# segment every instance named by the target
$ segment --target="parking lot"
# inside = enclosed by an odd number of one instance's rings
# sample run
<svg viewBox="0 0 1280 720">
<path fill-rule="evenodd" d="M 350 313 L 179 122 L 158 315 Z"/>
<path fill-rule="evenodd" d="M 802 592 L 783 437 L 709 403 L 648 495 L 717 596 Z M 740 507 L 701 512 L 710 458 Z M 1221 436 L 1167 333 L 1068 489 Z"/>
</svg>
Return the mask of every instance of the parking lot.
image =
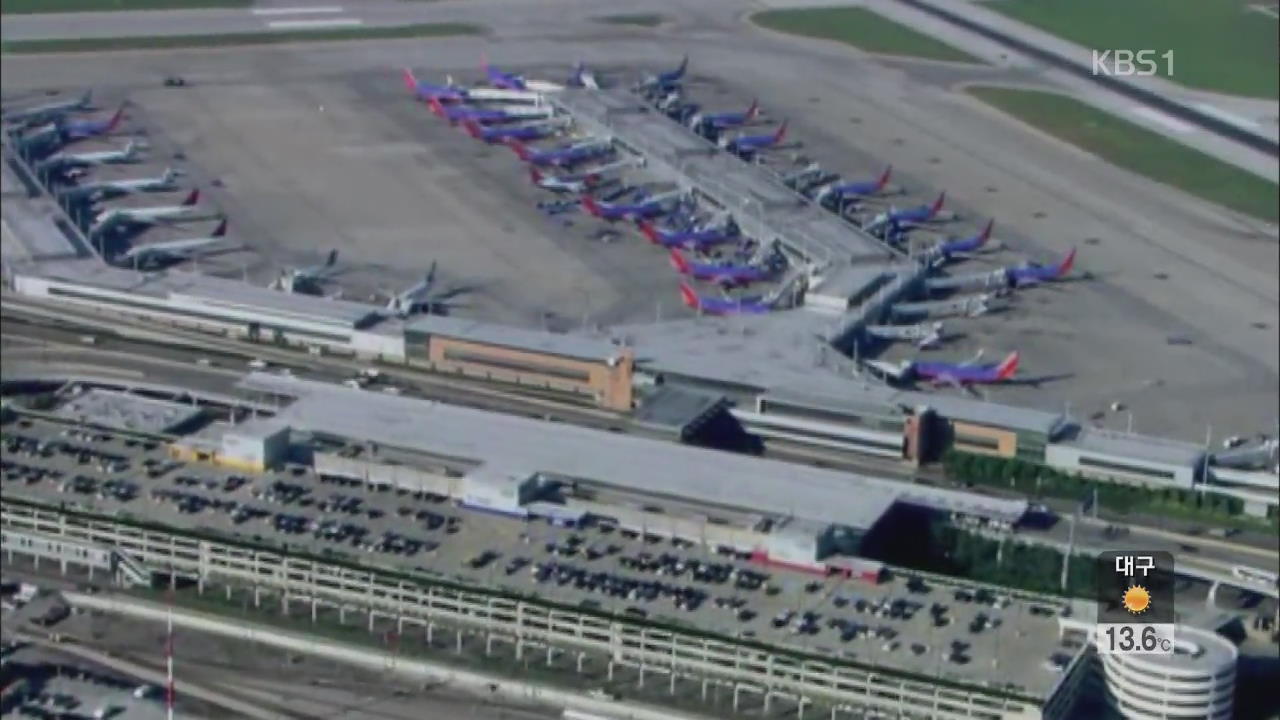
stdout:
<svg viewBox="0 0 1280 720">
<path fill-rule="evenodd" d="M 614 613 L 680 623 L 882 665 L 977 682 L 999 676 L 1034 693 L 1047 691 L 1065 649 L 1057 646 L 1055 609 L 899 577 L 877 585 L 758 566 L 734 553 L 599 524 L 571 529 L 460 509 L 444 497 L 367 487 L 359 480 L 318 477 L 301 468 L 251 477 L 167 459 L 164 448 L 99 432 L 25 419 L 4 426 L 4 493 L 251 540 L 407 570 L 435 574 Z"/>
</svg>

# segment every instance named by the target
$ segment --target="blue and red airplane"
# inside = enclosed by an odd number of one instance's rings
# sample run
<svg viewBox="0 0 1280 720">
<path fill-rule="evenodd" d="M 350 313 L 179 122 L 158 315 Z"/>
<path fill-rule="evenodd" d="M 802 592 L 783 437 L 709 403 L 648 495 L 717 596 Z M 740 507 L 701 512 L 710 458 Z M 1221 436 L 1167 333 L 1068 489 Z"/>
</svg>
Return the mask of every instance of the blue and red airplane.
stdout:
<svg viewBox="0 0 1280 720">
<path fill-rule="evenodd" d="M 1005 272 L 1009 285 L 1015 288 L 1063 278 L 1070 272 L 1074 264 L 1077 250 L 1073 247 L 1063 258 L 1060 262 L 1054 265 L 1042 265 L 1030 264 L 1018 267 L 1006 268 Z"/>
<path fill-rule="evenodd" d="M 464 102 L 467 98 L 467 92 L 465 88 L 452 85 L 437 85 L 418 81 L 410 69 L 404 68 L 402 74 L 405 85 L 419 100 L 426 101 L 435 100 L 443 102 Z"/>
<path fill-rule="evenodd" d="M 714 281 L 722 284 L 739 286 L 765 280 L 774 274 L 766 269 L 751 265 L 721 265 L 709 263 L 690 262 L 678 250 L 672 249 L 670 253 L 670 263 L 680 274 L 690 276 L 698 280 Z"/>
<path fill-rule="evenodd" d="M 682 281 L 679 286 L 682 299 L 685 305 L 701 313 L 712 315 L 764 314 L 772 311 L 773 307 L 771 303 L 760 297 L 744 298 L 705 298 L 696 293 L 691 286 Z"/>
<path fill-rule="evenodd" d="M 945 202 L 945 190 L 938 197 L 933 204 L 913 207 L 900 210 L 892 210 L 886 214 L 887 221 L 891 223 L 920 223 L 930 221 L 937 217 Z"/>
<path fill-rule="evenodd" d="M 86 120 L 63 120 L 55 122 L 54 125 L 61 139 L 66 142 L 88 138 L 109 133 L 116 129 L 124 117 L 124 108 L 120 107 L 110 118 Z"/>
<path fill-rule="evenodd" d="M 881 361 L 866 361 L 868 365 L 897 380 L 921 379 L 936 384 L 947 384 L 958 386 L 977 384 L 991 384 L 1003 382 L 1012 378 L 1016 372 L 1020 361 L 1020 354 L 1015 350 L 998 363 L 980 364 L 974 361 L 962 363 L 908 361 L 900 365 Z"/>
<path fill-rule="evenodd" d="M 732 139 L 722 138 L 720 143 L 723 148 L 736 154 L 745 155 L 777 145 L 785 138 L 788 123 L 784 121 L 782 125 L 772 134 L 764 135 L 741 135 Z"/>
<path fill-rule="evenodd" d="M 646 220 L 639 223 L 640 230 L 652 243 L 667 248 L 683 247 L 687 248 L 700 249 L 708 248 L 720 244 L 736 241 L 741 237 L 739 233 L 723 227 L 717 227 L 701 229 L 679 229 L 661 228 Z"/>
<path fill-rule="evenodd" d="M 990 220 L 981 232 L 971 237 L 944 241 L 935 247 L 935 252 L 944 257 L 949 258 L 956 254 L 973 252 L 979 249 L 989 240 L 995 220 Z"/>
<path fill-rule="evenodd" d="M 875 195 L 883 191 L 889 181 L 892 169 L 890 164 L 877 179 L 870 181 L 855 181 L 830 185 L 823 189 L 819 196 L 833 195 L 840 197 L 867 197 Z"/>
<path fill-rule="evenodd" d="M 433 113 L 447 120 L 453 125 L 468 120 L 478 123 L 489 123 L 506 122 L 516 120 L 542 118 L 550 116 L 552 111 L 547 108 L 528 108 L 524 107 L 505 110 L 456 105 L 446 106 L 441 103 L 439 99 L 429 98 L 428 103 Z"/>
<path fill-rule="evenodd" d="M 609 141 L 592 139 L 566 146 L 544 150 L 533 149 L 518 140 L 507 143 L 522 161 L 540 166 L 550 166 L 564 167 L 604 156 L 612 152 L 612 145 Z"/>
<path fill-rule="evenodd" d="M 686 55 L 678 67 L 672 70 L 659 73 L 648 78 L 640 84 L 640 88 L 668 88 L 679 82 L 684 76 L 687 70 L 689 59 Z"/>
<path fill-rule="evenodd" d="M 667 214 L 669 210 L 664 201 L 678 193 L 672 192 L 635 202 L 629 203 L 601 203 L 589 195 L 583 195 L 581 199 L 582 206 L 590 215 L 607 221 L 626 220 L 640 220 Z"/>
<path fill-rule="evenodd" d="M 754 100 L 745 112 L 729 112 L 710 114 L 695 113 L 689 120 L 689 127 L 696 130 L 703 127 L 719 130 L 723 130 L 745 124 L 757 118 L 759 114 L 758 100 Z"/>
<path fill-rule="evenodd" d="M 472 120 L 463 120 L 462 125 L 469 135 L 490 144 L 504 143 L 508 141 L 522 141 L 539 139 L 553 134 L 564 123 L 553 120 L 523 125 L 484 127 Z"/>
</svg>

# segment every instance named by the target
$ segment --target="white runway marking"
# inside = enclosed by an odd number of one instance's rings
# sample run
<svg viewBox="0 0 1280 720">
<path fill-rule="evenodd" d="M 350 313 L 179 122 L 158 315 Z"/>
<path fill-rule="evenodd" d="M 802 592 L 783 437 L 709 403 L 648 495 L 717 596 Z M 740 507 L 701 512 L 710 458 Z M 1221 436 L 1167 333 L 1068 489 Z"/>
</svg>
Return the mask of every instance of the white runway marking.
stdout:
<svg viewBox="0 0 1280 720">
<path fill-rule="evenodd" d="M 1228 112 L 1210 104 L 1202 103 L 1195 106 L 1206 114 L 1234 125 L 1249 129 L 1255 129 L 1259 127 L 1259 123 L 1237 115 Z"/>
<path fill-rule="evenodd" d="M 296 7 L 262 8 L 252 9 L 251 14 L 258 16 L 273 16 L 307 14 L 338 13 L 343 11 L 342 6 L 320 6 L 318 7 Z"/>
<path fill-rule="evenodd" d="M 1175 132 L 1182 133 L 1189 133 L 1195 131 L 1194 127 L 1168 115 L 1144 106 L 1136 106 L 1130 109 L 1132 113 L 1139 116 L 1155 122 Z"/>
<path fill-rule="evenodd" d="M 299 20 L 283 21 L 274 21 L 266 23 L 269 29 L 308 29 L 361 26 L 364 22 L 357 18 L 335 18 L 333 19 Z"/>
</svg>

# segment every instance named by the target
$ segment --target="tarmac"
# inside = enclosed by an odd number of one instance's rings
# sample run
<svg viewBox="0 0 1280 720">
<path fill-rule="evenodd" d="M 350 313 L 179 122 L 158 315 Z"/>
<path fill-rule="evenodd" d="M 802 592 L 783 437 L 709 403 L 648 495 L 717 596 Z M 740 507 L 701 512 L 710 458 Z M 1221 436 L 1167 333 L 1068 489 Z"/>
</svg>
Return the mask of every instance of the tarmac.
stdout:
<svg viewBox="0 0 1280 720">
<path fill-rule="evenodd" d="M 1135 431 L 1201 442 L 1207 435 L 1246 434 L 1271 426 L 1279 387 L 1280 299 L 1274 268 L 1280 263 L 1275 229 L 1128 173 L 1036 132 L 955 91 L 957 83 L 1004 78 L 1012 83 L 1055 82 L 1020 68 L 965 69 L 946 63 L 874 59 L 834 44 L 799 41 L 728 22 L 718 4 L 699 9 L 658 5 L 681 19 L 655 32 L 600 26 L 572 12 L 552 23 L 556 5 L 531 18 L 483 0 L 474 4 L 435 3 L 433 13 L 455 19 L 490 17 L 496 40 L 487 50 L 492 62 L 555 80 L 578 58 L 603 68 L 658 68 L 690 50 L 696 94 L 698 77 L 723 79 L 760 98 L 767 112 L 791 116 L 795 138 L 820 150 L 824 165 L 854 178 L 877 172 L 889 161 L 904 173 L 905 202 L 943 190 L 962 218 L 955 235 L 988 217 L 997 218 L 996 237 L 1012 250 L 958 266 L 960 272 L 1026 259 L 1043 261 L 1080 247 L 1076 281 L 1022 292 L 1009 312 L 950 324 L 964 336 L 935 354 L 952 360 L 1022 350 L 1025 384 L 990 391 L 990 399 L 1062 410 L 1124 430 L 1130 418 L 1104 412 L 1115 401 L 1129 406 Z M 463 301 L 489 317 L 564 328 L 678 314 L 669 272 L 647 247 L 633 255 L 630 238 L 602 246 L 546 224 L 512 160 L 468 143 L 437 143 L 452 133 L 405 99 L 395 70 L 407 64 L 428 78 L 453 70 L 460 81 L 476 77 L 477 40 L 440 39 L 208 51 L 117 53 L 108 64 L 77 56 L 10 57 L 2 72 L 6 88 L 45 86 L 123 85 L 153 103 L 171 135 L 206 139 L 212 172 L 226 176 L 229 197 L 218 199 L 251 242 L 288 260 L 312 261 L 333 245 L 369 264 L 375 278 L 392 266 L 411 276 L 438 256 L 444 280 L 483 288 Z M 418 238 L 434 223 L 472 238 L 462 247 Z M 190 88 L 160 91 L 158 79 L 179 67 Z M 279 122 L 259 129 L 249 108 Z M 174 13 L 147 23 L 190 23 Z M 365 291 L 353 272 L 351 296 Z M 905 347 L 891 349 L 890 359 L 908 354 Z"/>
</svg>

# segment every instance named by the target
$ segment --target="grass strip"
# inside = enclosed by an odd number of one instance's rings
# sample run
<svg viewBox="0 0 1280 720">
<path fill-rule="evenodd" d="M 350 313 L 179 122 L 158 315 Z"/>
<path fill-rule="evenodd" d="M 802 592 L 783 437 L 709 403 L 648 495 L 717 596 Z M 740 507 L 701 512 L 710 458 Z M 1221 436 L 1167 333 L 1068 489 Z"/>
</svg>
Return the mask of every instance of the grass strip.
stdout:
<svg viewBox="0 0 1280 720">
<path fill-rule="evenodd" d="M 0 44 L 0 50 L 6 53 L 26 54 L 111 51 L 116 50 L 195 48 L 210 48 L 307 42 L 322 42 L 356 40 L 456 36 L 484 34 L 484 27 L 462 23 L 432 23 L 383 27 L 336 28 L 332 29 L 196 35 L 145 36 L 6 41 Z"/>
<path fill-rule="evenodd" d="M 851 7 L 833 8 L 807 8 L 765 11 L 751 15 L 751 22 L 769 29 L 792 34 L 837 41 L 872 53 L 946 61 L 976 63 L 981 61 L 947 44 L 863 8 Z"/>
<path fill-rule="evenodd" d="M 595 22 L 618 25 L 629 25 L 647 27 L 655 27 L 661 24 L 664 19 L 661 15 L 655 14 L 620 14 L 616 15 L 609 15 L 592 18 Z"/>
<path fill-rule="evenodd" d="M 0 13 L 9 14 L 61 13 L 74 12 L 202 9 L 213 8 L 248 8 L 254 0 L 0 0 Z"/>
<path fill-rule="evenodd" d="M 967 89 L 974 97 L 1045 132 L 1087 151 L 1113 164 L 1219 205 L 1274 223 L 1280 214 L 1277 198 L 1280 186 L 1245 170 L 1219 160 L 1174 140 L 1064 95 L 1045 91 L 976 86 Z"/>
</svg>

